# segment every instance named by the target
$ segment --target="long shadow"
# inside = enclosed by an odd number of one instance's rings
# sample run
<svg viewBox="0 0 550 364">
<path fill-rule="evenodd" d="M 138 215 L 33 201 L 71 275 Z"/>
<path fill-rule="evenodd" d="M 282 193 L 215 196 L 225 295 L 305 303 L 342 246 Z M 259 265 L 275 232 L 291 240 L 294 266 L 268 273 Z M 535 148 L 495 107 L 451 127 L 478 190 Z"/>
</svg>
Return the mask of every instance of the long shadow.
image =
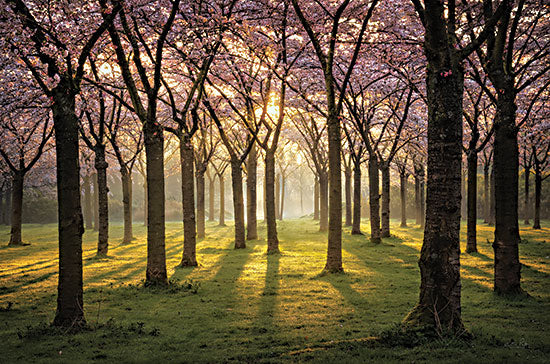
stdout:
<svg viewBox="0 0 550 364">
<path fill-rule="evenodd" d="M 256 319 L 252 325 L 252 334 L 263 334 L 276 331 L 278 326 L 275 317 L 277 308 L 280 283 L 280 278 L 279 269 L 281 254 L 269 254 L 267 257 L 267 265 L 264 288 L 261 295 L 258 312 Z"/>
</svg>

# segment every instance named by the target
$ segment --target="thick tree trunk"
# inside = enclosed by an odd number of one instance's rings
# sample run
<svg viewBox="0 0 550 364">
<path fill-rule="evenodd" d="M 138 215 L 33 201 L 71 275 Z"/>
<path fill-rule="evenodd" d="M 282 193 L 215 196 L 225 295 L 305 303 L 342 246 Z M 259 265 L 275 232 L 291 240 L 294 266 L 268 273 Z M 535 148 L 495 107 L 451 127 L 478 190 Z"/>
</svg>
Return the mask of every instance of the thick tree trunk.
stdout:
<svg viewBox="0 0 550 364">
<path fill-rule="evenodd" d="M 247 160 L 247 240 L 254 240 L 258 239 L 257 224 L 257 149 L 255 144 L 253 144 L 249 153 Z"/>
<path fill-rule="evenodd" d="M 315 220 L 319 220 L 320 218 L 320 190 L 319 179 L 316 175 L 315 177 L 314 186 L 313 207 L 314 211 L 313 218 Z"/>
<path fill-rule="evenodd" d="M 216 177 L 212 178 L 209 177 L 209 214 L 208 221 L 215 221 L 215 178 Z"/>
<path fill-rule="evenodd" d="M 266 211 L 267 233 L 267 250 L 268 254 L 279 252 L 279 243 L 277 233 L 275 199 L 275 190 L 274 186 L 275 174 L 275 160 L 274 151 L 267 150 L 265 160 L 265 203 Z"/>
<path fill-rule="evenodd" d="M 536 166 L 535 169 L 535 205 L 534 222 L 533 229 L 541 229 L 540 220 L 541 201 L 542 185 L 542 173 L 540 169 L 540 166 Z"/>
<path fill-rule="evenodd" d="M 497 101 L 497 109 L 495 122 L 494 156 L 495 192 L 495 240 L 493 244 L 494 254 L 494 291 L 500 294 L 518 294 L 523 292 L 520 285 L 520 276 L 521 265 L 519 259 L 518 247 L 520 239 L 518 221 L 518 171 L 519 157 L 517 139 L 517 131 L 515 121 L 515 94 L 513 90 L 513 85 L 510 81 L 501 91 Z"/>
<path fill-rule="evenodd" d="M 232 189 L 233 195 L 234 219 L 235 249 L 241 249 L 246 248 L 245 237 L 244 210 L 242 178 L 242 173 L 241 162 L 236 158 L 232 158 L 231 162 Z"/>
<path fill-rule="evenodd" d="M 487 162 L 488 163 L 484 165 L 484 223 L 488 223 L 489 221 L 490 210 L 489 185 L 489 163 Z"/>
<path fill-rule="evenodd" d="M 182 203 L 183 217 L 184 237 L 181 267 L 197 266 L 196 253 L 196 232 L 195 209 L 194 182 L 194 153 L 193 146 L 191 142 L 191 138 L 183 134 L 180 138 L 180 150 L 182 190 Z"/>
<path fill-rule="evenodd" d="M 123 210 L 123 218 L 124 230 L 123 243 L 125 244 L 129 243 L 133 240 L 132 219 L 132 179 L 131 174 L 126 167 L 121 167 L 122 194 Z"/>
<path fill-rule="evenodd" d="M 332 105 L 329 97 L 329 116 L 327 117 L 328 139 L 329 177 L 328 185 L 329 189 L 329 223 L 327 254 L 327 259 L 325 267 L 325 271 L 332 272 L 339 272 L 343 271 L 342 262 L 342 198 L 341 163 L 341 147 L 340 120 L 338 116 L 335 112 L 335 105 Z"/>
<path fill-rule="evenodd" d="M 419 264 L 421 275 L 421 282 L 419 302 L 405 321 L 421 326 L 426 325 L 438 331 L 446 330 L 462 333 L 463 327 L 461 316 L 460 247 L 461 194 L 462 148 L 462 113 L 463 75 L 457 65 L 450 66 L 446 55 L 448 48 L 440 49 L 431 49 L 434 43 L 439 44 L 427 30 L 426 53 L 434 59 L 429 59 L 427 79 L 428 117 L 428 165 L 427 204 L 424 238 Z M 431 5 L 429 22 L 430 26 L 439 21 L 443 6 Z M 452 73 L 443 74 L 452 67 Z"/>
<path fill-rule="evenodd" d="M 164 147 L 163 128 L 154 120 L 148 120 L 144 126 L 144 131 L 146 158 L 147 202 L 147 252 L 146 285 L 168 285 L 166 266 L 165 237 L 165 193 L 164 170 Z"/>
<path fill-rule="evenodd" d="M 11 211 L 12 215 L 11 220 L 11 228 L 9 245 L 23 245 L 21 232 L 22 226 L 22 216 L 23 196 L 24 174 L 25 173 L 17 171 L 19 172 L 12 172 L 12 196 L 11 200 L 12 202 Z"/>
<path fill-rule="evenodd" d="M 91 184 L 91 179 L 90 175 L 83 176 L 84 202 L 84 209 L 85 229 L 90 231 L 93 227 L 93 216 L 92 207 Z"/>
<path fill-rule="evenodd" d="M 108 198 L 107 175 L 106 170 L 108 166 L 105 160 L 105 145 L 96 145 L 95 150 L 95 166 L 97 173 L 98 201 L 98 209 L 99 227 L 97 251 L 97 256 L 106 256 L 108 253 L 108 232 L 109 228 L 108 215 Z"/>
<path fill-rule="evenodd" d="M 344 173 L 345 179 L 345 184 L 344 182 L 345 190 L 345 226 L 352 226 L 352 202 L 351 204 L 352 198 L 351 186 L 352 174 L 352 170 L 351 166 L 347 166 Z"/>
<path fill-rule="evenodd" d="M 354 178 L 353 197 L 353 215 L 352 228 L 351 235 L 363 235 L 360 228 L 361 220 L 361 166 L 359 162 L 354 162 L 354 173 L 353 180 Z"/>
<path fill-rule="evenodd" d="M 328 182 L 328 175 L 324 172 L 322 172 L 319 177 L 319 190 L 320 212 L 319 214 L 320 218 L 320 232 L 324 232 L 328 230 L 328 187 L 329 189 Z"/>
<path fill-rule="evenodd" d="M 205 208 L 205 170 L 202 166 L 201 168 L 197 168 L 196 177 L 196 181 L 197 195 L 196 199 L 197 205 L 196 209 L 197 213 L 196 217 L 197 219 L 196 223 L 197 229 L 197 238 L 201 239 L 205 237 L 205 217 L 206 213 Z"/>
<path fill-rule="evenodd" d="M 524 209 L 525 217 L 524 224 L 529 226 L 530 222 L 529 221 L 531 217 L 530 193 L 529 176 L 530 178 L 530 168 L 525 168 L 524 179 Z"/>
<path fill-rule="evenodd" d="M 407 227 L 406 205 L 406 200 L 407 180 L 407 176 L 405 171 L 403 170 L 404 171 L 400 171 L 400 189 L 401 211 L 401 227 Z"/>
<path fill-rule="evenodd" d="M 468 253 L 477 252 L 476 230 L 477 220 L 477 153 L 474 151 L 468 151 L 467 156 L 467 174 L 468 172 L 467 181 L 467 239 L 466 252 Z"/>
<path fill-rule="evenodd" d="M 381 221 L 381 237 L 384 238 L 390 237 L 390 174 L 390 169 L 388 163 L 381 163 L 382 187 L 382 198 Z"/>
<path fill-rule="evenodd" d="M 97 173 L 92 174 L 93 190 L 93 220 L 94 224 L 93 227 L 93 231 L 98 231 L 99 229 L 99 207 L 98 178 Z"/>
<path fill-rule="evenodd" d="M 379 170 L 378 161 L 376 156 L 373 152 L 369 159 L 368 163 L 369 185 L 369 202 L 370 216 L 371 238 L 371 242 L 377 244 L 381 243 L 380 218 L 380 206 L 379 201 L 380 197 L 379 188 Z"/>
<path fill-rule="evenodd" d="M 223 175 L 219 175 L 219 183 L 220 187 L 219 198 L 219 226 L 225 226 L 225 182 L 224 177 Z"/>
<path fill-rule="evenodd" d="M 57 305 L 53 326 L 76 327 L 85 325 L 83 306 L 82 237 L 84 230 L 80 199 L 79 148 L 78 120 L 75 114 L 75 98 L 68 85 L 63 85 L 68 81 L 62 81 L 54 91 L 53 104 L 52 108 L 54 123 L 55 134 L 57 181 L 58 219 L 59 259 L 58 292 Z"/>
</svg>

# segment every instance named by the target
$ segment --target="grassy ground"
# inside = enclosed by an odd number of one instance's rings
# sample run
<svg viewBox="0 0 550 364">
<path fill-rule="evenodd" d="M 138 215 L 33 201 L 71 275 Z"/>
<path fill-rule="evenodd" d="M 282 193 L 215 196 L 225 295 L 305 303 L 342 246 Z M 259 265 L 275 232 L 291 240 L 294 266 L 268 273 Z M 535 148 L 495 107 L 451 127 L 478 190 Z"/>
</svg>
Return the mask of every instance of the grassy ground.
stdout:
<svg viewBox="0 0 550 364">
<path fill-rule="evenodd" d="M 343 255 L 345 274 L 319 276 L 325 261 L 327 235 L 317 232 L 318 226 L 307 218 L 279 223 L 282 255 L 267 256 L 265 240 L 248 242 L 246 250 L 232 249 L 232 227 L 218 227 L 211 223 L 207 225 L 208 237 L 198 243 L 199 268 L 175 269 L 182 250 L 181 223 L 167 224 L 167 261 L 170 279 L 181 282 L 177 289 L 157 291 L 141 287 L 146 258 L 145 228 L 135 225 L 135 243 L 121 246 L 122 226 L 112 226 L 109 259 L 94 259 L 96 234 L 88 231 L 84 237 L 84 263 L 85 311 L 90 330 L 75 334 L 53 330 L 47 326 L 55 314 L 57 271 L 56 226 L 26 225 L 23 232 L 27 247 L 5 247 L 10 230 L 0 227 L 0 362 L 85 362 L 93 360 L 108 362 L 147 362 L 151 361 L 200 362 L 365 362 L 369 361 L 388 362 L 548 362 L 550 357 L 550 227 L 547 222 L 542 230 L 522 229 L 521 255 L 523 287 L 531 294 L 531 298 L 507 299 L 492 294 L 492 229 L 479 223 L 479 254 L 462 254 L 463 318 L 466 326 L 475 336 L 474 341 L 441 340 L 415 347 L 368 345 L 365 338 L 389 329 L 401 320 L 416 303 L 419 289 L 419 272 L 417 264 L 423 232 L 416 226 L 400 228 L 394 223 L 393 236 L 375 247 L 363 236 L 351 236 L 347 228 L 344 234 Z M 259 236 L 265 236 L 265 228 L 262 224 Z"/>
</svg>

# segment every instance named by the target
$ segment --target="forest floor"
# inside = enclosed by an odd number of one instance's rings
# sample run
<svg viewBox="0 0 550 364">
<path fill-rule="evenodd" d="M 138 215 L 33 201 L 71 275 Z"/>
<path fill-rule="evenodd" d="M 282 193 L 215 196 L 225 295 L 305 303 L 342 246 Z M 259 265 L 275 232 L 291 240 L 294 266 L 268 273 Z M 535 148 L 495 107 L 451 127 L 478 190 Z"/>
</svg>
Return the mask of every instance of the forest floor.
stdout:
<svg viewBox="0 0 550 364">
<path fill-rule="evenodd" d="M 368 338 L 392 331 L 417 302 L 419 290 L 419 271 L 417 263 L 422 242 L 422 231 L 417 225 L 402 229 L 392 220 L 392 236 L 379 245 L 372 245 L 365 236 L 351 236 L 348 228 L 344 228 L 343 251 L 344 274 L 321 275 L 326 255 L 326 233 L 318 233 L 318 225 L 308 218 L 278 222 L 281 255 L 266 255 L 266 240 L 249 241 L 245 250 L 233 250 L 232 226 L 219 227 L 214 223 L 207 223 L 207 238 L 198 241 L 197 255 L 200 266 L 196 268 L 175 268 L 181 258 L 182 232 L 181 223 L 167 223 L 166 236 L 167 265 L 172 287 L 165 290 L 142 287 L 146 260 L 145 227 L 135 224 L 136 241 L 121 246 L 122 225 L 112 225 L 109 255 L 106 259 L 95 259 L 97 233 L 87 231 L 84 236 L 84 309 L 89 328 L 77 334 L 49 327 L 55 313 L 57 276 L 57 231 L 55 225 L 24 225 L 23 238 L 31 246 L 7 247 L 9 232 L 7 226 L 0 229 L 0 363 L 85 362 L 249 362 L 363 362 L 541 363 L 550 361 L 550 225 L 547 221 L 540 231 L 521 225 L 522 286 L 531 297 L 513 299 L 496 296 L 492 291 L 493 262 L 492 229 L 481 222 L 478 229 L 479 253 L 461 255 L 462 295 L 462 313 L 465 326 L 474 336 L 474 340 L 439 339 L 426 343 L 372 344 Z M 259 236 L 265 236 L 265 225 L 260 223 Z M 466 247 L 463 230 L 462 251 Z M 362 228 L 368 232 L 367 220 Z"/>
</svg>

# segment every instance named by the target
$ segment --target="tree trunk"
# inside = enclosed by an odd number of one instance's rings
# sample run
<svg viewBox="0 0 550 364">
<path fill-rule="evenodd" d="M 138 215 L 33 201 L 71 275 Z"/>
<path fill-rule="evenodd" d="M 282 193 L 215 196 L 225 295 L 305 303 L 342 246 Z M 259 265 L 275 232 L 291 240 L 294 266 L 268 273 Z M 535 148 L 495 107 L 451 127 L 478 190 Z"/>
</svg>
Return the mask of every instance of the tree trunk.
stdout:
<svg viewBox="0 0 550 364">
<path fill-rule="evenodd" d="M 145 285 L 168 285 L 166 266 L 165 237 L 165 193 L 164 170 L 164 146 L 163 129 L 156 121 L 149 119 L 144 126 L 144 132 L 146 159 L 147 199 L 147 264 Z"/>
<path fill-rule="evenodd" d="M 215 210 L 214 212 L 215 206 L 215 198 L 214 200 L 215 194 L 215 178 L 211 178 L 209 176 L 209 214 L 208 221 L 214 221 L 215 219 Z"/>
<path fill-rule="evenodd" d="M 257 224 L 257 149 L 255 144 L 253 144 L 249 153 L 247 160 L 247 240 L 254 240 L 258 239 Z"/>
<path fill-rule="evenodd" d="M 525 197 L 524 195 L 525 217 L 524 224 L 528 225 L 530 224 L 529 220 L 531 216 L 530 193 L 529 176 L 530 178 L 530 168 L 526 167 L 525 169 L 524 178 L 524 189 Z"/>
<path fill-rule="evenodd" d="M 390 237 L 390 176 L 390 172 L 389 163 L 381 163 L 382 185 L 382 199 L 381 222 L 381 237 L 384 238 Z"/>
<path fill-rule="evenodd" d="M 275 172 L 275 160 L 274 151 L 267 150 L 265 160 L 265 193 L 266 191 L 265 199 L 267 230 L 267 250 L 268 254 L 279 252 L 279 243 L 277 233 L 275 199 L 275 190 L 274 186 Z"/>
<path fill-rule="evenodd" d="M 225 226 L 225 184 L 224 177 L 221 173 L 219 176 L 220 191 L 219 194 L 219 226 Z"/>
<path fill-rule="evenodd" d="M 108 198 L 107 175 L 106 170 L 108 166 L 105 160 L 105 145 L 96 145 L 95 150 L 95 166 L 97 173 L 98 201 L 98 209 L 99 227 L 97 251 L 97 256 L 107 256 L 108 252 L 108 231 L 109 227 L 108 216 Z"/>
<path fill-rule="evenodd" d="M 467 239 L 466 252 L 468 253 L 477 252 L 476 230 L 477 220 L 477 152 L 469 150 L 467 154 L 467 231 Z"/>
<path fill-rule="evenodd" d="M 443 5 L 432 5 L 427 14 L 426 51 L 428 58 L 427 78 L 428 120 L 428 162 L 427 204 L 424 238 L 419 264 L 421 275 L 421 282 L 419 302 L 405 321 L 422 326 L 426 325 L 440 331 L 463 332 L 461 316 L 460 247 L 461 194 L 462 150 L 462 115 L 463 75 L 459 66 L 449 60 L 448 47 L 436 48 L 447 40 L 439 41 L 440 33 L 432 34 L 431 26 L 440 26 L 440 20 L 443 16 Z M 423 169 L 420 177 L 423 180 Z"/>
<path fill-rule="evenodd" d="M 406 200 L 407 180 L 407 176 L 405 170 L 401 170 L 403 171 L 400 171 L 400 189 L 401 211 L 401 227 L 407 227 L 406 205 Z"/>
<path fill-rule="evenodd" d="M 92 207 L 91 184 L 91 175 L 87 175 L 83 177 L 84 201 L 84 207 L 85 229 L 90 231 L 93 227 L 93 216 Z"/>
<path fill-rule="evenodd" d="M 180 138 L 180 150 L 182 190 L 182 201 L 184 236 L 182 258 L 180 267 L 197 266 L 196 253 L 196 232 L 195 209 L 194 182 L 194 152 L 191 138 L 184 134 Z"/>
<path fill-rule="evenodd" d="M 489 163 L 487 162 L 488 163 L 484 165 L 484 223 L 488 223 L 489 221 L 490 210 L 489 185 Z"/>
<path fill-rule="evenodd" d="M 420 203 L 419 207 L 420 207 L 419 213 L 420 219 L 420 225 L 423 229 L 425 227 L 426 205 L 426 197 L 425 176 L 424 168 L 422 165 L 420 168 L 419 175 L 419 179 L 420 183 L 419 187 Z"/>
<path fill-rule="evenodd" d="M 320 199 L 320 191 L 319 178 L 315 175 L 314 188 L 313 206 L 314 210 L 313 219 L 315 220 L 319 220 L 320 218 L 320 205 L 319 207 Z"/>
<path fill-rule="evenodd" d="M 19 171 L 15 172 L 12 172 L 12 197 L 11 199 L 12 203 L 11 210 L 12 214 L 11 223 L 11 228 L 9 245 L 21 245 L 23 244 L 21 235 L 22 223 L 23 190 L 24 180 L 24 173 Z"/>
<path fill-rule="evenodd" d="M 5 187 L 6 183 L 4 181 L 0 187 L 0 225 L 5 225 L 6 223 L 6 218 L 7 210 L 5 206 Z"/>
<path fill-rule="evenodd" d="M 422 225 L 421 212 L 421 190 L 419 174 L 419 170 L 417 165 L 415 165 L 414 167 L 414 171 L 415 193 L 415 224 L 418 225 Z"/>
<path fill-rule="evenodd" d="M 328 230 L 328 176 L 325 172 L 321 172 L 319 178 L 319 192 L 320 210 L 319 214 L 320 218 L 320 232 L 324 232 Z"/>
<path fill-rule="evenodd" d="M 279 212 L 280 212 L 279 219 L 281 222 L 283 219 L 284 210 L 285 194 L 286 178 L 285 174 L 282 174 L 281 177 L 281 202 Z"/>
<path fill-rule="evenodd" d="M 353 203 L 353 215 L 352 228 L 351 235 L 363 235 L 360 228 L 361 220 L 361 166 L 359 161 L 354 162 L 354 172 Z"/>
<path fill-rule="evenodd" d="M 331 105 L 330 96 L 329 100 L 327 121 L 328 137 L 329 178 L 328 184 L 329 190 L 329 218 L 328 225 L 329 223 L 327 254 L 327 261 L 325 267 L 325 271 L 332 272 L 339 272 L 343 271 L 342 262 L 342 192 L 341 169 L 341 148 L 340 121 L 339 116 L 335 111 L 335 105 Z"/>
<path fill-rule="evenodd" d="M 541 229 L 540 220 L 541 201 L 542 181 L 542 174 L 540 166 L 536 164 L 535 169 L 535 205 L 534 222 L 533 229 Z"/>
<path fill-rule="evenodd" d="M 124 226 L 124 230 L 123 243 L 127 244 L 133 240 L 132 219 L 132 179 L 131 174 L 125 166 L 121 168 L 122 191 L 123 213 L 124 218 L 123 220 Z"/>
<path fill-rule="evenodd" d="M 235 245 L 235 249 L 241 249 L 246 248 L 245 237 L 244 210 L 242 176 L 241 162 L 236 158 L 232 158 L 231 161 L 232 188 L 233 194 L 234 220 Z"/>
<path fill-rule="evenodd" d="M 98 231 L 99 229 L 99 201 L 97 173 L 92 174 L 93 190 L 93 218 L 94 220 L 93 231 Z"/>
<path fill-rule="evenodd" d="M 59 258 L 58 293 L 56 314 L 53 322 L 54 326 L 77 327 L 85 325 L 83 306 L 82 237 L 84 230 L 80 199 L 79 148 L 78 120 L 75 114 L 75 98 L 74 94 L 67 85 L 68 81 L 62 81 L 54 90 L 52 110 L 53 114 L 55 134 L 57 181 Z"/>
<path fill-rule="evenodd" d="M 202 166 L 197 168 L 196 177 L 197 198 L 196 196 L 197 206 L 196 208 L 197 212 L 197 222 L 196 220 L 197 228 L 197 237 L 200 239 L 205 237 L 205 217 L 206 213 L 205 208 L 205 170 Z"/>
<path fill-rule="evenodd" d="M 515 121 L 515 95 L 513 83 L 509 82 L 500 92 L 497 102 L 497 110 L 495 119 L 494 156 L 493 162 L 495 178 L 495 240 L 493 244 L 494 254 L 494 291 L 500 294 L 518 294 L 523 292 L 520 286 L 520 275 L 521 265 L 519 259 L 518 247 L 520 239 L 518 221 L 518 171 L 519 157 L 517 139 L 517 131 Z"/>
<path fill-rule="evenodd" d="M 461 218 L 462 220 L 466 220 L 467 216 L 467 179 L 466 181 L 467 173 L 467 168 L 463 168 L 461 167 Z"/>
<path fill-rule="evenodd" d="M 351 166 L 345 167 L 344 177 L 345 175 L 345 184 L 344 182 L 345 188 L 345 226 L 352 226 L 352 206 L 351 202 L 352 198 L 351 185 L 352 174 L 352 170 Z"/>
<path fill-rule="evenodd" d="M 379 174 L 378 161 L 376 156 L 373 152 L 370 157 L 368 162 L 369 182 L 369 202 L 370 216 L 371 238 L 371 242 L 377 244 L 381 243 L 380 218 L 380 212 L 379 200 L 380 196 L 379 191 Z"/>
</svg>

